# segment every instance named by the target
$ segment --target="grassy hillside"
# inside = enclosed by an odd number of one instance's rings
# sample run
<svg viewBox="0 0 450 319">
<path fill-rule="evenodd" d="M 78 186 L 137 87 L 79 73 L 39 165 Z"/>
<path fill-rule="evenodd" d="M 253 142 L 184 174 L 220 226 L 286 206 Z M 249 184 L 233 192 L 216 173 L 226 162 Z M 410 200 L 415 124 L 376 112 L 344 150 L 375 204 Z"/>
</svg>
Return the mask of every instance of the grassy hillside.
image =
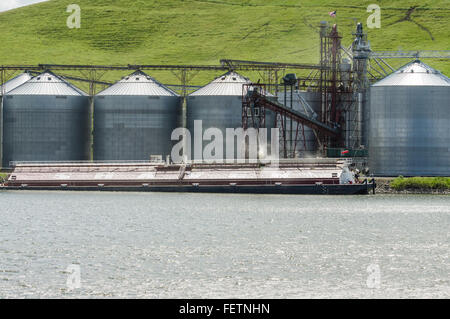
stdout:
<svg viewBox="0 0 450 319">
<path fill-rule="evenodd" d="M 313 63 L 317 63 L 319 50 L 317 26 L 321 20 L 337 22 L 344 37 L 344 44 L 349 45 L 353 39 L 352 33 L 356 20 L 365 22 L 369 14 L 366 10 L 368 4 L 376 3 L 380 4 L 382 17 L 380 29 L 367 29 L 372 48 L 376 50 L 409 49 L 450 49 L 450 31 L 447 25 L 450 13 L 450 0 L 404 0 L 400 1 L 322 0 L 307 1 L 279 0 L 95 0 L 52 0 L 40 4 L 0 13 L 0 64 L 26 64 L 49 63 L 74 64 L 216 64 L 222 58 Z M 80 29 L 69 29 L 66 25 L 66 6 L 72 3 L 80 4 L 82 20 Z M 450 61 L 431 60 L 425 61 L 450 76 Z M 176 82 L 174 75 L 167 72 L 154 75 L 167 82 Z M 208 79 L 213 75 L 198 75 L 197 81 Z M 327 12 L 337 10 L 337 18 L 330 18 Z M 105 77 L 111 81 L 118 74 L 110 74 Z M 393 63 L 402 65 L 402 60 Z"/>
</svg>

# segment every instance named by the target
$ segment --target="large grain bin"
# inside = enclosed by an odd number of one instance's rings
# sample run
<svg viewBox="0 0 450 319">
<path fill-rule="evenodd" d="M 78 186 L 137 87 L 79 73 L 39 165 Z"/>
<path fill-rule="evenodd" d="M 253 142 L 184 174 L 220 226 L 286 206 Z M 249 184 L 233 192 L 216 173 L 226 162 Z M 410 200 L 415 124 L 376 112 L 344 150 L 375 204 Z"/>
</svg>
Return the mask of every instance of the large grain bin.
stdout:
<svg viewBox="0 0 450 319">
<path fill-rule="evenodd" d="M 369 166 L 373 174 L 379 176 L 450 176 L 450 79 L 420 61 L 415 61 L 406 65 L 387 77 L 371 86 L 370 93 Z"/>
<path fill-rule="evenodd" d="M 284 91 L 280 91 L 278 94 L 278 102 L 287 106 L 310 117 L 314 117 L 321 113 L 321 97 L 319 92 L 312 92 L 296 90 L 292 92 L 292 97 L 290 91 L 286 91 L 286 97 Z M 287 119 L 287 141 L 292 140 L 292 147 L 290 147 L 288 142 L 288 154 L 292 153 L 295 146 L 296 156 L 304 157 L 305 156 L 313 156 L 318 150 L 318 145 L 317 138 L 312 129 L 305 125 L 303 129 L 301 124 L 298 131 L 296 122 L 292 121 L 292 128 L 291 128 L 289 119 Z M 295 137 L 296 132 L 298 134 L 297 145 L 294 145 Z"/>
<path fill-rule="evenodd" d="M 180 96 L 157 81 L 153 78 L 141 71 L 137 71 L 96 95 L 94 106 L 94 160 L 100 161 L 123 160 L 148 160 L 153 156 L 160 156 L 164 159 L 171 154 L 172 146 L 171 135 L 173 130 L 179 126 L 181 110 L 181 100 Z"/>
<path fill-rule="evenodd" d="M 14 89 L 32 78 L 32 77 L 28 72 L 24 72 L 14 77 L 1 85 L 0 86 L 0 162 L 2 157 L 3 151 L 3 116 L 3 95 Z"/>
<path fill-rule="evenodd" d="M 10 161 L 76 161 L 88 159 L 88 128 L 89 106 L 88 96 L 77 88 L 51 72 L 46 71 L 8 92 L 4 97 L 3 158 L 3 166 L 8 168 Z"/>
<path fill-rule="evenodd" d="M 234 129 L 242 127 L 242 103 L 244 84 L 252 83 L 248 79 L 235 72 L 230 72 L 218 77 L 210 83 L 187 96 L 186 126 L 191 134 L 191 150 L 191 158 L 195 160 L 200 160 L 195 151 L 194 121 L 198 120 L 202 120 L 202 136 L 208 128 L 216 128 L 221 131 L 223 138 L 223 158 L 226 158 L 226 128 Z M 270 154 L 270 128 L 275 126 L 275 116 L 269 109 L 266 113 L 266 126 L 268 129 L 268 151 Z M 234 147 L 234 158 L 237 158 L 238 149 L 237 140 L 235 140 Z M 212 141 L 203 141 L 202 150 L 208 145 Z M 202 159 L 209 159 L 208 156 Z"/>
</svg>

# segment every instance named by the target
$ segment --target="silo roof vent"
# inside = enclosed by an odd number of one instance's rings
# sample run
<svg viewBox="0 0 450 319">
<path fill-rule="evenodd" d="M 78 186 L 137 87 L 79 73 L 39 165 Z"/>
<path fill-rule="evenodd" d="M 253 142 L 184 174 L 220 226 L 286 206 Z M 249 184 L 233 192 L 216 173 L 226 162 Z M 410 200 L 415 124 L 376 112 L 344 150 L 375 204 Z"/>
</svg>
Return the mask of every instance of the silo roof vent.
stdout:
<svg viewBox="0 0 450 319">
<path fill-rule="evenodd" d="M 34 95 L 75 96 L 87 96 L 87 94 L 72 84 L 50 71 L 45 71 L 39 75 L 34 78 L 29 79 L 29 80 L 16 88 L 10 91 L 7 95 Z"/>
<path fill-rule="evenodd" d="M 251 83 L 249 79 L 233 71 L 230 71 L 218 77 L 214 80 L 208 84 L 189 95 L 192 96 L 242 96 L 243 89 L 243 85 Z"/>
<path fill-rule="evenodd" d="M 96 95 L 101 96 L 114 96 L 118 95 L 139 96 L 179 96 L 179 95 L 153 78 L 147 74 L 141 71 L 137 71 L 132 74 L 119 81 Z"/>
</svg>

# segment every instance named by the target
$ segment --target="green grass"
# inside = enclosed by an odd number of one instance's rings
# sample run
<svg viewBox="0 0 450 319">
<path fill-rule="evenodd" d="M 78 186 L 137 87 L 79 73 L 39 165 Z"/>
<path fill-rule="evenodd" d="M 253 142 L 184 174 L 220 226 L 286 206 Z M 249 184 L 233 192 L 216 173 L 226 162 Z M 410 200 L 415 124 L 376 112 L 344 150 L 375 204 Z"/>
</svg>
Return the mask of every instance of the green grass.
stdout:
<svg viewBox="0 0 450 319">
<path fill-rule="evenodd" d="M 7 173 L 0 172 L 0 182 L 2 180 L 6 180 L 9 174 Z"/>
<path fill-rule="evenodd" d="M 446 190 L 450 190 L 450 177 L 417 177 L 405 178 L 401 176 L 394 179 L 390 184 L 391 187 L 396 190 L 415 189 L 433 189 Z"/>
<path fill-rule="evenodd" d="M 343 36 L 344 45 L 349 46 L 353 40 L 354 18 L 364 23 L 369 15 L 366 11 L 368 5 L 375 2 L 380 4 L 382 17 L 380 29 L 367 29 L 373 50 L 420 49 L 449 49 L 450 30 L 448 24 L 450 9 L 450 0 L 404 0 L 400 1 L 322 0 L 311 1 L 287 0 L 164 0 L 52 0 L 46 2 L 6 12 L 0 14 L 0 60 L 0 64 L 34 64 L 43 63 L 78 64 L 217 64 L 221 58 L 308 63 L 317 63 L 319 59 L 319 47 L 317 26 L 322 19 L 337 24 Z M 81 6 L 81 29 L 69 29 L 66 25 L 66 6 L 74 2 Z M 152 72 L 154 76 L 166 83 L 179 83 L 175 75 L 170 72 Z M 450 62 L 443 60 L 425 61 L 450 76 Z M 219 72 L 199 73 L 191 84 L 204 84 Z M 120 72 L 111 72 L 104 75 L 105 80 L 113 81 L 124 75 Z M 399 21 L 406 16 L 408 8 L 417 7 L 411 15 L 411 21 Z M 338 18 L 328 17 L 328 11 L 337 10 Z M 408 61 L 402 60 L 390 61 L 397 67 Z M 258 74 L 247 74 L 257 80 Z"/>
</svg>

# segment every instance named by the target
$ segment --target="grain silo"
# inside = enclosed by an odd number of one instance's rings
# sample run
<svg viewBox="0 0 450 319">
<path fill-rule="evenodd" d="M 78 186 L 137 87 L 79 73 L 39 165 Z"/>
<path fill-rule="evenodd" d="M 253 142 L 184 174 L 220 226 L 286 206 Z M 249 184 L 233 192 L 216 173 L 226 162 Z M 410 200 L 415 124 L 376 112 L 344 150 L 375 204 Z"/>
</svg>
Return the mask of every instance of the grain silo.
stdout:
<svg viewBox="0 0 450 319">
<path fill-rule="evenodd" d="M 46 71 L 8 92 L 4 97 L 3 106 L 4 123 L 3 130 L 3 166 L 8 167 L 11 161 L 73 161 L 86 160 L 88 156 L 88 128 L 89 106 L 88 96 L 77 88 L 51 72 Z"/>
<path fill-rule="evenodd" d="M 379 176 L 450 176 L 450 80 L 438 71 L 419 61 L 415 61 L 406 65 L 387 77 L 371 86 L 370 93 L 369 166 L 373 174 Z"/>
<path fill-rule="evenodd" d="M 218 77 L 210 83 L 187 96 L 186 100 L 187 104 L 186 121 L 186 126 L 191 134 L 191 158 L 195 160 L 200 159 L 194 150 L 195 139 L 194 134 L 194 121 L 198 120 L 202 120 L 202 136 L 208 128 L 216 128 L 221 131 L 223 138 L 223 158 L 226 158 L 226 128 L 234 129 L 242 127 L 242 103 L 244 84 L 251 84 L 250 80 L 235 72 L 231 71 L 223 75 Z M 266 111 L 266 123 L 273 123 L 273 125 L 265 125 L 268 129 L 268 151 L 270 154 L 270 127 L 275 127 L 275 116 L 271 111 Z M 234 146 L 234 158 L 237 158 L 237 150 L 238 144 L 236 139 Z M 202 151 L 211 141 L 203 141 Z M 208 157 L 203 159 L 209 159 Z"/>
<path fill-rule="evenodd" d="M 3 150 L 3 115 L 3 95 L 14 89 L 32 78 L 32 77 L 28 72 L 24 72 L 14 77 L 1 85 L 0 86 L 0 145 L 1 143 L 0 150 L 0 158 L 2 158 Z"/>
<path fill-rule="evenodd" d="M 278 102 L 284 105 L 308 116 L 314 118 L 318 117 L 321 111 L 321 96 L 319 92 L 313 92 L 307 91 L 295 90 L 291 92 L 289 91 L 285 92 L 281 90 L 278 94 Z M 288 141 L 287 145 L 289 154 L 292 153 L 295 147 L 296 152 L 295 156 L 299 157 L 314 156 L 318 150 L 318 145 L 317 138 L 312 129 L 305 125 L 304 128 L 300 124 L 298 132 L 296 122 L 293 122 L 291 128 L 291 121 L 287 118 L 287 130 L 286 134 Z M 295 139 L 295 134 L 298 134 L 297 141 L 297 145 L 294 145 Z M 292 145 L 288 142 L 292 140 Z"/>
<path fill-rule="evenodd" d="M 150 76 L 141 71 L 137 71 L 96 95 L 94 106 L 94 160 L 100 161 L 123 160 L 149 160 L 153 156 L 164 158 L 171 154 L 172 146 L 171 135 L 173 130 L 179 126 L 181 111 L 181 100 L 180 96 L 160 83 Z"/>
</svg>

